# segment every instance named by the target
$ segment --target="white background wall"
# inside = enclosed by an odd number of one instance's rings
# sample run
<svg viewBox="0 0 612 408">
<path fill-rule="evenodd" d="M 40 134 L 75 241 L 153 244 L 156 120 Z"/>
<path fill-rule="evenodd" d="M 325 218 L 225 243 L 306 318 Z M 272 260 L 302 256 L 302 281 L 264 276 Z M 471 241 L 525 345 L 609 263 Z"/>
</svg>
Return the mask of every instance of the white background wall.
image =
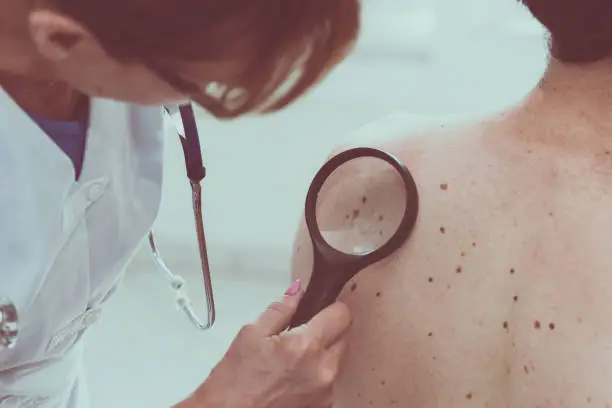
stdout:
<svg viewBox="0 0 612 408">
<path fill-rule="evenodd" d="M 229 123 L 215 121 L 199 111 L 199 126 L 208 176 L 204 182 L 205 221 L 212 265 L 217 274 L 287 277 L 291 242 L 309 182 L 331 149 L 358 127 L 395 111 L 401 111 L 420 115 L 470 114 L 497 109 L 521 97 L 534 85 L 545 66 L 545 42 L 542 30 L 514 0 L 411 0 L 364 0 L 363 35 L 355 53 L 320 86 L 300 102 L 283 112 L 266 117 L 248 118 Z M 180 147 L 168 123 L 165 194 L 156 228 L 162 248 L 167 248 L 169 260 L 189 271 L 197 269 L 197 256 L 191 218 L 190 192 L 185 178 Z"/>
</svg>

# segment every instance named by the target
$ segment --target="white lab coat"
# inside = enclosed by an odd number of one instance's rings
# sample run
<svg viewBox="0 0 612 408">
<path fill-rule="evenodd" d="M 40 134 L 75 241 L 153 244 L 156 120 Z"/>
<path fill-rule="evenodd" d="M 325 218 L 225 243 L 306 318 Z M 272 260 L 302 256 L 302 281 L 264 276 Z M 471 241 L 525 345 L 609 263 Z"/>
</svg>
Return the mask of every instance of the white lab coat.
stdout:
<svg viewBox="0 0 612 408">
<path fill-rule="evenodd" d="M 0 408 L 88 408 L 81 364 L 83 349 L 80 340 L 85 330 L 98 320 L 102 306 L 119 284 L 124 268 L 151 227 L 159 207 L 162 175 L 162 139 L 163 121 L 161 109 L 140 107 L 107 100 L 92 100 L 89 133 L 81 178 L 75 183 L 73 163 L 0 88 L 0 296 L 11 299 L 18 309 L 20 322 L 19 342 L 14 349 L 0 351 Z"/>
</svg>

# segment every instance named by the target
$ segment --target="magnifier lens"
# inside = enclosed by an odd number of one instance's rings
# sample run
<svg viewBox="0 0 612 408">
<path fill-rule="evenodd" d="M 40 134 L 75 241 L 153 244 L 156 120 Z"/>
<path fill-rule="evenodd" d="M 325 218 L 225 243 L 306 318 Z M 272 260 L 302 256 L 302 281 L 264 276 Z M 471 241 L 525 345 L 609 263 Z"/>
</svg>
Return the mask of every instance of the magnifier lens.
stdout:
<svg viewBox="0 0 612 408">
<path fill-rule="evenodd" d="M 364 255 L 378 250 L 394 236 L 398 229 L 405 213 L 407 205 L 407 191 L 401 176 L 395 168 L 385 160 L 373 157 L 359 157 L 345 163 L 332 172 L 323 185 L 319 193 L 316 208 L 317 224 L 322 235 L 328 245 L 341 252 L 353 255 Z M 354 185 L 347 188 L 347 182 Z"/>
</svg>

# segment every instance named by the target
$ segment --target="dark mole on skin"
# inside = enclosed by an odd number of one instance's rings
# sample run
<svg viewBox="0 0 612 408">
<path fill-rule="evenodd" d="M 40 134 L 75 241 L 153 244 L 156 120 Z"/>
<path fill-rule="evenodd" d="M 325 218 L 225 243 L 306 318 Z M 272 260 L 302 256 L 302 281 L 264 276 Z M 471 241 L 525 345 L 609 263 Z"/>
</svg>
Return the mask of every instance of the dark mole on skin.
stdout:
<svg viewBox="0 0 612 408">
<path fill-rule="evenodd" d="M 381 292 L 377 292 L 376 295 L 376 297 L 381 297 Z"/>
<path fill-rule="evenodd" d="M 503 322 L 503 327 L 504 329 L 508 329 L 508 322 L 506 321 Z"/>
<path fill-rule="evenodd" d="M 473 242 L 472 245 L 472 247 L 476 247 L 476 242 Z"/>
<path fill-rule="evenodd" d="M 350 288 L 351 292 L 354 292 L 357 288 L 357 283 L 353 283 Z"/>
<path fill-rule="evenodd" d="M 470 400 L 470 398 L 471 400 L 473 396 L 471 392 L 470 392 L 466 394 L 466 399 Z"/>
<path fill-rule="evenodd" d="M 384 215 L 379 215 L 378 220 L 380 222 L 384 220 Z"/>
<path fill-rule="evenodd" d="M 524 372 L 527 374 L 529 374 L 529 369 L 525 364 L 523 367 Z"/>
<path fill-rule="evenodd" d="M 456 269 L 456 273 L 462 273 L 462 267 L 460 266 L 459 265 Z"/>
<path fill-rule="evenodd" d="M 385 380 L 382 380 L 381 382 L 381 386 L 382 384 L 383 386 L 386 384 Z"/>
<path fill-rule="evenodd" d="M 536 320 L 534 322 L 534 327 L 535 329 L 539 329 L 541 328 L 541 324 L 540 321 Z"/>
<path fill-rule="evenodd" d="M 513 268 L 510 269 L 510 274 L 514 274 L 515 273 L 515 269 Z"/>
<path fill-rule="evenodd" d="M 549 322 L 549 328 L 550 330 L 554 330 L 555 328 L 555 324 L 551 322 L 550 324 Z"/>
<path fill-rule="evenodd" d="M 434 281 L 433 277 L 429 277 L 428 280 L 428 282 L 432 283 Z"/>
<path fill-rule="evenodd" d="M 516 294 L 513 298 L 514 302 L 517 302 L 518 301 L 518 297 Z"/>
<path fill-rule="evenodd" d="M 440 189 L 443 190 L 447 190 L 448 188 L 448 184 L 444 183 L 445 184 L 440 184 Z"/>
<path fill-rule="evenodd" d="M 433 332 L 429 332 L 428 335 L 428 337 L 432 337 L 433 336 Z"/>
<path fill-rule="evenodd" d="M 442 234 L 444 234 L 446 230 L 445 231 L 445 227 L 441 226 L 440 229 L 439 229 Z"/>
<path fill-rule="evenodd" d="M 363 196 L 361 200 L 361 201 L 364 205 L 367 201 L 367 197 L 365 196 Z"/>
<path fill-rule="evenodd" d="M 352 218 L 355 219 L 355 218 L 359 217 L 360 213 L 359 209 L 354 209 L 352 213 Z"/>
</svg>

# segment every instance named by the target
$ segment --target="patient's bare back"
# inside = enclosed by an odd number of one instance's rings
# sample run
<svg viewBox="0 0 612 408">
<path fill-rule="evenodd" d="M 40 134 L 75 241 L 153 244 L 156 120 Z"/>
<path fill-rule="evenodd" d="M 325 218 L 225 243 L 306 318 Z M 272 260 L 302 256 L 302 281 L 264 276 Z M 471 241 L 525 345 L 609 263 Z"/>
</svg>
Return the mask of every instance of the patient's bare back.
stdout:
<svg viewBox="0 0 612 408">
<path fill-rule="evenodd" d="M 434 128 L 412 138 L 391 142 L 384 147 L 408 165 L 419 187 L 420 215 L 411 240 L 392 257 L 363 271 L 343 289 L 340 299 L 348 304 L 354 317 L 349 350 L 337 391 L 335 408 L 387 407 L 526 407 L 612 407 L 612 165 L 609 147 L 594 144 L 577 153 L 561 142 L 544 140 L 542 130 L 519 112 L 510 112 L 486 121 Z M 359 214 L 382 230 L 394 227 L 386 222 L 398 208 L 380 206 L 380 178 L 364 167 L 348 173 L 345 189 L 328 195 L 326 213 L 343 219 Z M 294 274 L 307 278 L 311 265 L 311 251 L 307 236 L 302 232 L 295 243 Z M 377 211 L 369 211 L 367 207 L 376 205 Z"/>
</svg>

